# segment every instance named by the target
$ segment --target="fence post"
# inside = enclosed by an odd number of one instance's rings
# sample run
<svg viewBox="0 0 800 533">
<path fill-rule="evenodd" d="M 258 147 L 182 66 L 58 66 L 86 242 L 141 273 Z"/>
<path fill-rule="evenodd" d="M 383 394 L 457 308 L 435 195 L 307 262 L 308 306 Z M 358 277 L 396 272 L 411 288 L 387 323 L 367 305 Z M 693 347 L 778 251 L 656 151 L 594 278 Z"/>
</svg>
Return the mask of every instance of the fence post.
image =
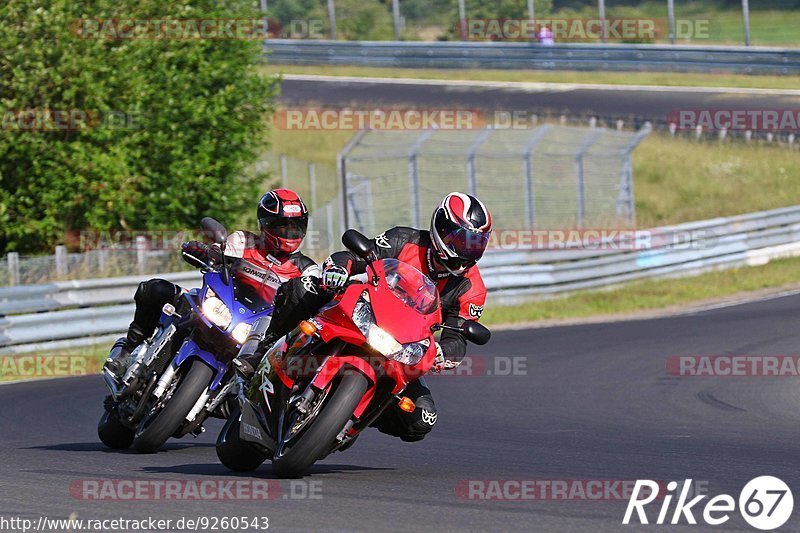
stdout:
<svg viewBox="0 0 800 533">
<path fill-rule="evenodd" d="M 7 260 L 9 273 L 9 282 L 12 286 L 20 284 L 20 271 L 19 256 L 18 252 L 9 252 L 7 256 Z"/>
<path fill-rule="evenodd" d="M 269 27 L 268 24 L 268 19 L 266 14 L 268 9 L 268 0 L 260 0 L 260 8 L 264 18 L 262 20 L 263 33 L 265 37 L 268 36 Z"/>
<path fill-rule="evenodd" d="M 140 274 L 145 273 L 147 265 L 147 251 L 146 238 L 143 236 L 137 236 L 135 241 L 135 245 L 137 258 L 137 268 Z"/>
<path fill-rule="evenodd" d="M 535 182 L 533 173 L 532 158 L 532 153 L 535 147 L 549 130 L 551 130 L 551 125 L 543 125 L 535 130 L 533 135 L 524 148 L 523 157 L 523 170 L 525 178 L 525 194 L 526 216 L 529 228 L 535 228 Z"/>
<path fill-rule="evenodd" d="M 460 38 L 462 41 L 467 40 L 467 24 L 466 17 L 465 0 L 459 0 L 458 3 L 459 20 Z"/>
<path fill-rule="evenodd" d="M 648 120 L 644 125 L 636 134 L 624 150 L 622 154 L 623 161 L 623 165 L 617 203 L 617 215 L 625 214 L 630 224 L 635 224 L 635 209 L 633 185 L 633 176 L 632 153 L 636 147 L 652 130 L 652 125 Z"/>
<path fill-rule="evenodd" d="M 282 188 L 288 188 L 288 170 L 287 157 L 285 154 L 281 154 L 279 159 L 280 159 L 281 178 L 282 182 Z"/>
<path fill-rule="evenodd" d="M 586 138 L 576 154 L 577 193 L 577 225 L 579 228 L 583 227 L 586 212 L 585 195 L 584 155 L 595 141 L 603 134 L 604 130 L 599 128 L 592 131 Z"/>
<path fill-rule="evenodd" d="M 347 157 L 352 149 L 356 147 L 366 134 L 368 130 L 359 130 L 347 144 L 337 155 L 337 170 L 340 182 L 339 199 L 341 208 L 340 211 L 341 234 L 348 229 L 349 221 L 349 206 L 347 196 Z"/>
<path fill-rule="evenodd" d="M 98 264 L 98 269 L 101 276 L 105 272 L 106 268 L 106 262 L 108 254 L 107 248 L 103 247 L 97 250 Z"/>
<path fill-rule="evenodd" d="M 670 43 L 675 44 L 676 33 L 675 30 L 674 0 L 668 0 L 667 4 L 668 10 L 669 37 Z"/>
<path fill-rule="evenodd" d="M 468 189 L 469 195 L 477 196 L 477 183 L 475 161 L 476 154 L 481 145 L 487 140 L 492 131 L 490 128 L 484 129 L 470 146 L 467 153 L 467 169 Z"/>
<path fill-rule="evenodd" d="M 419 173 L 418 162 L 418 152 L 424 143 L 431 137 L 435 130 L 427 130 L 419 136 L 409 150 L 409 162 L 408 166 L 409 176 L 410 204 L 410 208 L 412 219 L 412 225 L 416 228 L 420 227 L 420 217 Z"/>
<path fill-rule="evenodd" d="M 749 8 L 749 4 L 748 0 L 742 0 L 742 8 L 744 28 L 745 46 L 750 46 L 750 27 Z"/>
<path fill-rule="evenodd" d="M 328 255 L 333 252 L 333 244 L 335 241 L 335 234 L 333 220 L 333 208 L 335 204 L 333 202 L 326 204 L 327 239 L 328 237 L 327 247 Z"/>
<path fill-rule="evenodd" d="M 317 200 L 316 179 L 315 164 L 313 161 L 308 163 L 309 188 L 310 194 L 310 199 L 312 212 L 317 209 Z"/>
<path fill-rule="evenodd" d="M 401 25 L 399 4 L 399 0 L 392 0 L 392 10 L 394 30 L 395 40 L 400 41 L 401 39 Z"/>
<path fill-rule="evenodd" d="M 330 36 L 331 40 L 336 40 L 336 17 L 334 0 L 327 0 L 328 13 L 330 26 Z"/>
<path fill-rule="evenodd" d="M 535 21 L 535 11 L 534 0 L 527 0 L 527 7 L 530 30 L 529 39 L 532 41 L 536 40 Z"/>
<path fill-rule="evenodd" d="M 601 42 L 606 44 L 607 34 L 607 27 L 605 19 L 605 0 L 598 0 L 599 17 L 601 24 Z"/>
<path fill-rule="evenodd" d="M 68 275 L 68 263 L 67 250 L 64 245 L 59 245 L 55 247 L 55 256 L 56 272 L 57 276 L 62 277 Z"/>
</svg>

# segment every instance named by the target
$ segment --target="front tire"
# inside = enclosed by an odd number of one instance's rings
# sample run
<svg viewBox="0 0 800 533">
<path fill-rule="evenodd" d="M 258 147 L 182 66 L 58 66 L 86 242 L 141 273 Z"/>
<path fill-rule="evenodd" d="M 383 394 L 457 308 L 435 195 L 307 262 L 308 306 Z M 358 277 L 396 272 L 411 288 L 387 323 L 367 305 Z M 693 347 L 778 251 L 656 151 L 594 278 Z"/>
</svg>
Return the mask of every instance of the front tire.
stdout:
<svg viewBox="0 0 800 533">
<path fill-rule="evenodd" d="M 282 478 L 296 478 L 301 476 L 319 459 L 330 449 L 336 437 L 345 426 L 369 386 L 367 378 L 360 373 L 350 369 L 329 397 L 319 413 L 305 432 L 299 436 L 297 441 L 282 455 L 273 459 L 272 467 L 275 474 Z"/>
<path fill-rule="evenodd" d="M 112 449 L 125 449 L 129 448 L 134 439 L 135 432 L 126 426 L 120 421 L 116 406 L 106 410 L 99 421 L 97 430 L 100 440 L 107 446 Z"/>
<path fill-rule="evenodd" d="M 269 457 L 257 449 L 253 444 L 240 440 L 240 413 L 237 409 L 228 419 L 219 435 L 216 445 L 216 453 L 222 464 L 229 469 L 236 472 L 250 472 L 256 470 Z"/>
<path fill-rule="evenodd" d="M 178 384 L 174 394 L 160 412 L 146 416 L 137 430 L 133 443 L 134 448 L 140 453 L 152 453 L 159 449 L 177 430 L 194 405 L 211 382 L 214 372 L 211 368 L 199 359 L 193 359 L 188 362 L 188 367 L 183 378 Z"/>
</svg>

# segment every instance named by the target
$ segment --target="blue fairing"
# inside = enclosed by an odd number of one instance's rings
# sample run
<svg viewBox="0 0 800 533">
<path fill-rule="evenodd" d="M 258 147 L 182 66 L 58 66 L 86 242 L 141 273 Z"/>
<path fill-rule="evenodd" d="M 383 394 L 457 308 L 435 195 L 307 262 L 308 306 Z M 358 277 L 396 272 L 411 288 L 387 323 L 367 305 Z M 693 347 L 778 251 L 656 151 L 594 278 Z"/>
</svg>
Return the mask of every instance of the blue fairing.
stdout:
<svg viewBox="0 0 800 533">
<path fill-rule="evenodd" d="M 229 336 L 237 325 L 241 323 L 253 324 L 259 318 L 270 315 L 273 309 L 272 305 L 254 305 L 255 310 L 244 305 L 237 298 L 234 287 L 235 284 L 233 278 L 227 286 L 218 272 L 211 271 L 204 273 L 204 287 L 199 292 L 199 299 L 188 298 L 194 315 L 208 326 L 216 328 L 202 313 L 198 303 L 204 299 L 209 288 L 222 300 L 231 312 L 232 317 L 231 324 L 224 330 Z M 179 366 L 192 357 L 198 357 L 215 370 L 215 376 L 210 387 L 212 391 L 218 388 L 228 367 L 227 363 L 218 359 L 215 354 L 200 348 L 195 341 L 190 338 L 184 342 L 174 360 L 174 365 Z"/>
<path fill-rule="evenodd" d="M 174 365 L 179 366 L 192 357 L 196 357 L 200 359 L 215 370 L 215 375 L 210 388 L 212 391 L 218 388 L 227 369 L 227 364 L 218 360 L 214 354 L 202 349 L 190 338 L 184 342 L 174 360 Z"/>
</svg>

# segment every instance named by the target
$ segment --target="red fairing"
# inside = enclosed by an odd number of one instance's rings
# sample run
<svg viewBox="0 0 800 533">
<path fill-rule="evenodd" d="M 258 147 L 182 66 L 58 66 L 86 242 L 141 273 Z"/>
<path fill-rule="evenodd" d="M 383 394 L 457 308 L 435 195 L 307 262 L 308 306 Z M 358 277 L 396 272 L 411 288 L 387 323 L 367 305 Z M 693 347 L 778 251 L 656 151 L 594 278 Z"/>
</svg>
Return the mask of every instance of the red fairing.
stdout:
<svg viewBox="0 0 800 533">
<path fill-rule="evenodd" d="M 433 335 L 431 328 L 441 322 L 441 308 L 437 306 L 433 312 L 425 314 L 416 311 L 404 303 L 391 291 L 386 282 L 382 261 L 372 263 L 379 280 L 377 287 L 371 283 L 350 285 L 338 299 L 338 304 L 322 312 L 314 319 L 321 327 L 317 334 L 327 343 L 338 339 L 350 345 L 360 346 L 375 354 L 372 360 L 377 361 L 382 373 L 395 381 L 394 394 L 402 391 L 408 383 L 427 373 L 434 361 L 436 353 Z M 367 345 L 365 337 L 351 319 L 356 304 L 366 291 L 375 318 L 376 324 L 401 344 L 429 340 L 429 346 L 425 354 L 416 365 L 407 365 L 382 356 Z M 361 356 L 344 354 L 329 358 L 312 381 L 317 388 L 324 389 L 338 375 L 341 369 L 349 365 L 365 375 L 374 387 L 376 380 L 376 370 Z M 359 407 L 363 410 L 370 401 L 375 389 L 371 386 Z"/>
</svg>

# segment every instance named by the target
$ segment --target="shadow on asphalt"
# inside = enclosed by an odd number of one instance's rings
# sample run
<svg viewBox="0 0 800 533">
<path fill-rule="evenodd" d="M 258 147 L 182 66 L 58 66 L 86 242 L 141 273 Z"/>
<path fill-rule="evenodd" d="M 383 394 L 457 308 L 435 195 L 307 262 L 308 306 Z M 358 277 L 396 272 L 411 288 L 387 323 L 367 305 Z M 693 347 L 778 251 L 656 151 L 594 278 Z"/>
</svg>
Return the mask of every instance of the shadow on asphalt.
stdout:
<svg viewBox="0 0 800 533">
<path fill-rule="evenodd" d="M 77 452 L 101 452 L 125 454 L 148 455 L 146 454 L 140 454 L 131 448 L 120 450 L 116 450 L 108 448 L 100 442 L 61 443 L 52 445 L 27 447 L 19 449 L 32 449 Z M 185 444 L 175 443 L 169 443 L 154 453 L 162 453 L 172 451 L 179 451 L 184 449 L 201 448 L 215 448 L 215 443 L 189 443 Z"/>
<path fill-rule="evenodd" d="M 144 466 L 140 470 L 150 473 L 175 473 L 187 475 L 205 475 L 247 477 L 257 476 L 278 479 L 272 473 L 268 461 L 253 472 L 232 472 L 220 463 L 200 463 L 164 466 Z M 372 467 L 354 465 L 320 464 L 313 467 L 308 475 L 327 474 L 332 474 L 348 472 L 373 471 L 392 471 L 396 468 Z"/>
</svg>

